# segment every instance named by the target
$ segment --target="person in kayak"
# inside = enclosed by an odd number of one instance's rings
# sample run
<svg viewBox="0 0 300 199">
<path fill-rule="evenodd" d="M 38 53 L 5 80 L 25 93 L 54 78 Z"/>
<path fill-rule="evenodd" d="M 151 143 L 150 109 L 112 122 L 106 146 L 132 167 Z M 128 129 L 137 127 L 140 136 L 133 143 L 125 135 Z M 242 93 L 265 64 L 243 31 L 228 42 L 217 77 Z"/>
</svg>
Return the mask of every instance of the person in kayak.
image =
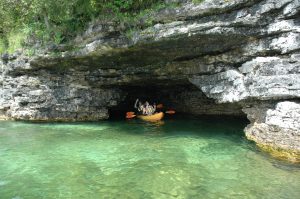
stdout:
<svg viewBox="0 0 300 199">
<path fill-rule="evenodd" d="M 155 105 L 150 105 L 148 101 L 146 101 L 145 106 L 146 111 L 146 115 L 153 115 L 156 111 L 156 105 L 154 104 Z"/>
<path fill-rule="evenodd" d="M 145 104 L 142 104 L 141 101 L 140 102 L 138 98 L 135 103 L 134 108 L 135 108 L 141 113 L 144 115 L 153 115 L 155 113 L 156 109 L 156 105 L 154 104 L 153 106 L 148 103 L 150 102 L 146 101 Z"/>
<path fill-rule="evenodd" d="M 139 114 L 144 114 L 145 110 L 145 109 L 141 101 L 138 100 L 140 99 L 136 99 L 134 106 L 134 108 L 138 110 Z"/>
</svg>

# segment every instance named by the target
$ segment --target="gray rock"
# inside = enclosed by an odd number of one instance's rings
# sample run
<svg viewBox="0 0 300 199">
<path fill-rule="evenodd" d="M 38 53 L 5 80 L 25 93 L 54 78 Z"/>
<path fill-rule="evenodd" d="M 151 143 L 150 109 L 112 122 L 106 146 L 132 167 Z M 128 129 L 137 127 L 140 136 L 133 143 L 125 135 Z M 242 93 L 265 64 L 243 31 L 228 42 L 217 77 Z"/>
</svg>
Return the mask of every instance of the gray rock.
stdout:
<svg viewBox="0 0 300 199">
<path fill-rule="evenodd" d="M 229 70 L 211 75 L 194 76 L 190 78 L 190 81 L 202 90 L 207 96 L 215 99 L 219 102 L 238 102 L 242 100 L 254 99 L 267 100 L 287 99 L 290 98 L 300 97 L 300 60 L 293 58 L 298 55 L 292 55 L 288 58 L 274 57 L 257 57 L 250 61 L 246 62 L 239 67 L 239 71 L 235 70 Z"/>
<path fill-rule="evenodd" d="M 281 102 L 278 102 L 274 108 L 262 109 L 261 110 L 261 106 L 254 106 L 250 108 L 244 110 L 249 116 L 249 112 L 253 116 L 251 112 L 259 115 L 256 120 L 245 129 L 246 135 L 249 139 L 253 140 L 260 145 L 270 147 L 277 149 L 287 151 L 284 153 L 290 153 L 288 157 L 289 158 L 294 161 L 299 161 L 300 155 L 299 150 L 300 152 L 300 103 L 298 102 L 285 101 Z"/>
<path fill-rule="evenodd" d="M 244 84 L 244 77 L 239 71 L 235 70 L 227 70 L 227 71 L 211 75 L 193 76 L 195 77 L 190 78 L 190 81 L 202 90 L 206 95 L 207 96 L 214 99 L 217 99 L 219 103 L 232 102 L 237 102 L 242 100 L 245 99 L 248 94 Z"/>
<path fill-rule="evenodd" d="M 267 116 L 265 120 L 265 124 L 270 125 L 277 126 L 284 129 L 292 129 L 298 131 L 300 130 L 300 104 L 298 103 L 286 101 L 284 102 L 277 103 L 277 104 L 274 110 L 270 109 L 267 112 Z M 298 136 L 300 136 L 300 132 L 298 132 Z"/>
</svg>

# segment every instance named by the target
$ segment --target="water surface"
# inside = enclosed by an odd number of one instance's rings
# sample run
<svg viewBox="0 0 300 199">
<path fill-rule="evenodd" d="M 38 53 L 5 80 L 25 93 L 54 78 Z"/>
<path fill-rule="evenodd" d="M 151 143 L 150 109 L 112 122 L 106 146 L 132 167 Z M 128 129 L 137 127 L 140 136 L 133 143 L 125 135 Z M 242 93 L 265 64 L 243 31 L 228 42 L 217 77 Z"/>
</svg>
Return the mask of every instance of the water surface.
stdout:
<svg viewBox="0 0 300 199">
<path fill-rule="evenodd" d="M 37 198 L 123 198 L 215 198 L 300 198 L 300 166 L 277 160 L 258 150 L 253 143 L 246 140 L 243 133 L 244 121 L 230 119 L 226 120 L 214 119 L 186 119 L 167 120 L 163 123 L 151 124 L 135 120 L 131 121 L 108 121 L 96 123 L 35 123 L 13 122 L 0 122 L 0 198 L 6 199 Z"/>
</svg>

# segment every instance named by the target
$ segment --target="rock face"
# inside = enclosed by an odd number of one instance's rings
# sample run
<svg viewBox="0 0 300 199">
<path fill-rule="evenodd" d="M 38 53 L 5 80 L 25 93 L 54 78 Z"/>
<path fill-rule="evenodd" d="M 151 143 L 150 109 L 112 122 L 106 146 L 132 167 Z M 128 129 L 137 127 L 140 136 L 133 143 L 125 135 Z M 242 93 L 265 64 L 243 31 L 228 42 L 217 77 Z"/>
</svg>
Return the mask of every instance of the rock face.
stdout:
<svg viewBox="0 0 300 199">
<path fill-rule="evenodd" d="M 102 88 L 91 88 L 84 78 L 87 72 L 71 71 L 67 73 L 55 73 L 45 70 L 41 70 L 22 75 L 18 74 L 18 68 L 20 65 L 22 69 L 26 69 L 26 67 L 30 67 L 28 63 L 23 62 L 25 58 L 19 58 L 22 60 L 13 60 L 7 64 L 2 73 L 2 83 L 0 107 L 1 118 L 6 119 L 11 118 L 21 120 L 43 120 L 66 121 L 91 121 L 103 119 L 107 119 L 109 117 L 108 110 L 109 107 L 118 104 L 121 99 L 122 91 L 112 88 L 108 89 Z"/>
<path fill-rule="evenodd" d="M 292 54 L 291 56 L 283 58 L 275 57 L 257 57 L 243 64 L 237 69 L 233 70 L 233 69 L 211 75 L 195 76 L 189 80 L 196 85 L 209 97 L 216 99 L 221 103 L 226 102 L 240 102 L 238 101 L 253 99 L 264 100 L 285 99 L 296 98 L 300 97 L 300 54 Z"/>
<path fill-rule="evenodd" d="M 252 123 L 245 129 L 246 135 L 248 138 L 258 143 L 263 147 L 269 149 L 271 148 L 274 155 L 278 156 L 282 156 L 284 155 L 293 161 L 299 162 L 300 135 L 299 131 L 300 127 L 300 105 L 299 101 L 297 102 L 286 101 L 282 102 L 278 102 L 275 107 L 263 105 L 255 105 L 244 109 Z M 283 153 L 274 152 L 274 149 L 284 150 Z"/>
<path fill-rule="evenodd" d="M 78 36 L 70 45 L 55 46 L 50 50 L 43 51 L 34 57 L 27 57 L 21 54 L 2 56 L 0 76 L 0 118 L 32 120 L 96 120 L 108 118 L 110 110 L 125 107 L 126 103 L 142 94 L 145 98 L 160 94 L 159 100 L 167 99 L 170 104 L 181 112 L 196 114 L 217 114 L 236 115 L 247 114 L 251 124 L 245 129 L 247 137 L 262 145 L 290 152 L 294 158 L 300 150 L 299 141 L 300 130 L 298 125 L 300 89 L 300 0 L 232 0 L 228 1 L 206 0 L 198 5 L 186 0 L 178 0 L 180 6 L 161 9 L 148 15 L 133 27 L 125 23 L 111 22 L 96 22 L 89 27 L 86 32 Z M 144 23 L 151 18 L 152 26 Z"/>
</svg>

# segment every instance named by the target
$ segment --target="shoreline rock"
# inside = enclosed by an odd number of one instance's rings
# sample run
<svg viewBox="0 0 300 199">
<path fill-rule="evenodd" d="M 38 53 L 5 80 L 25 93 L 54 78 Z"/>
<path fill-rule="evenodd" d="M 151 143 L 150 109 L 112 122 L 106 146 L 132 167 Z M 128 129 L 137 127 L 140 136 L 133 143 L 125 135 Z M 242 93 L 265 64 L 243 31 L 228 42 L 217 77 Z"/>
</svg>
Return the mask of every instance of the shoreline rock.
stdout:
<svg viewBox="0 0 300 199">
<path fill-rule="evenodd" d="M 255 120 L 245 128 L 246 136 L 249 139 L 254 141 L 261 147 L 266 150 L 271 152 L 275 156 L 288 159 L 288 160 L 296 162 L 300 162 L 300 106 L 300 102 L 298 101 L 294 102 L 290 101 L 285 101 L 281 102 L 276 102 L 274 108 L 269 106 L 269 108 L 263 109 L 261 105 L 243 109 L 250 116 L 250 120 Z"/>
</svg>

